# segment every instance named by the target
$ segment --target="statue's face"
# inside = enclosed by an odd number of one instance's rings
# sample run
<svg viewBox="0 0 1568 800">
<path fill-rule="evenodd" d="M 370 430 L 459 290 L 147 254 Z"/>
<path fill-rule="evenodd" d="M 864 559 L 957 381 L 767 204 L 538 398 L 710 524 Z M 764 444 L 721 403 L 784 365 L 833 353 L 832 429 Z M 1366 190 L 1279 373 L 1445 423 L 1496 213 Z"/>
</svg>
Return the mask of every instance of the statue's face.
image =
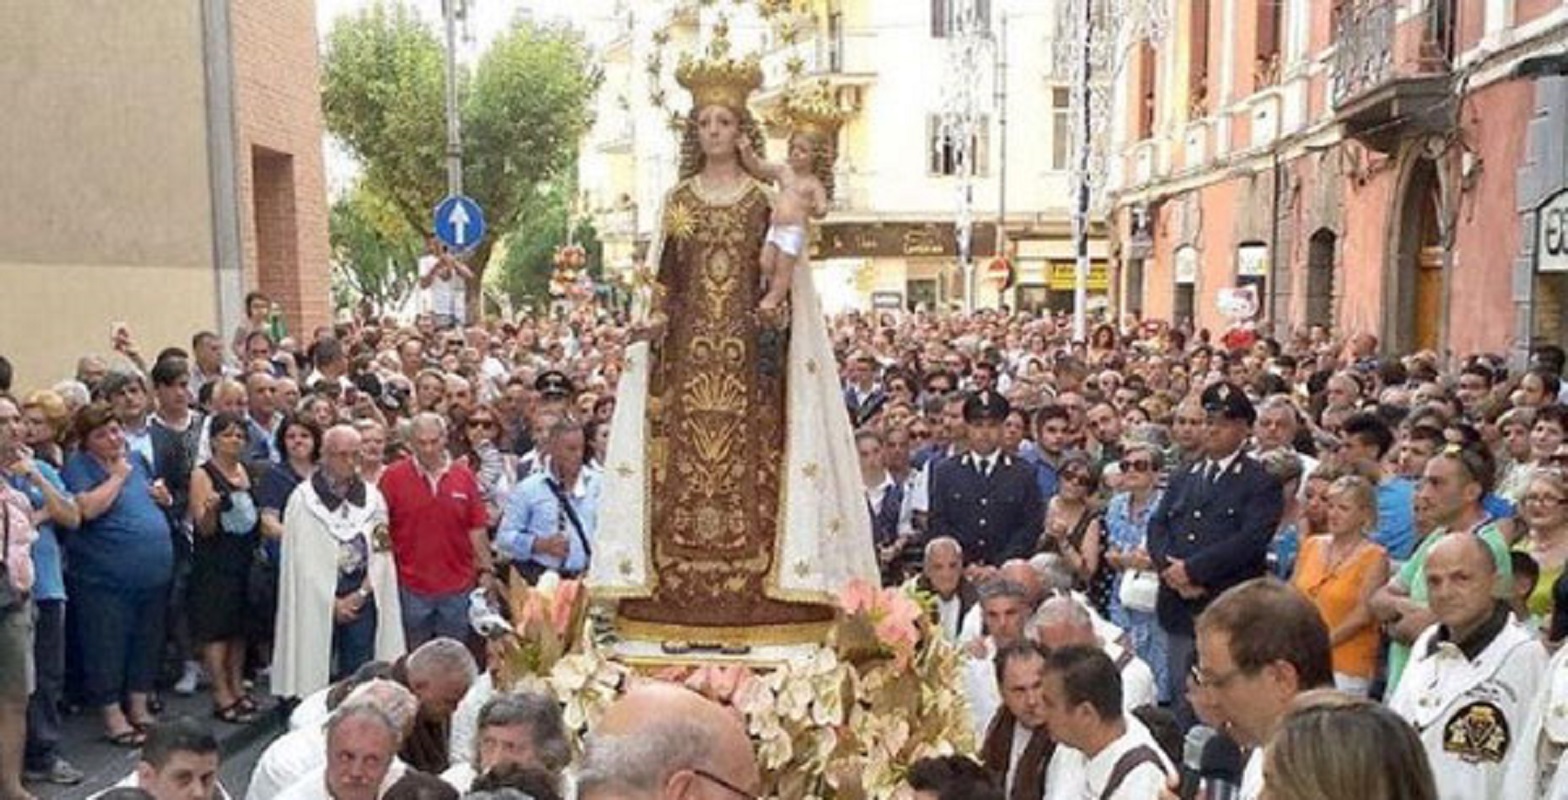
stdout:
<svg viewBox="0 0 1568 800">
<path fill-rule="evenodd" d="M 699 141 L 704 154 L 708 159 L 721 158 L 731 158 L 735 155 L 740 134 L 740 119 L 738 113 L 722 105 L 710 105 L 700 110 L 697 118 Z"/>
</svg>

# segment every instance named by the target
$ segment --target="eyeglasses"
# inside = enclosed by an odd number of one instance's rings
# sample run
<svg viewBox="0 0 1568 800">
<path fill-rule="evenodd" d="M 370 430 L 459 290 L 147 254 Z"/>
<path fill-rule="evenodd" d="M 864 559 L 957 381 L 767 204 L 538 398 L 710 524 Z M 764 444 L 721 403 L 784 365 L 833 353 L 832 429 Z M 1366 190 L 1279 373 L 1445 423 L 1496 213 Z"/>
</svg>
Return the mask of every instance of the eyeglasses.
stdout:
<svg viewBox="0 0 1568 800">
<path fill-rule="evenodd" d="M 1207 674 L 1195 664 L 1188 675 L 1198 687 L 1213 690 L 1222 690 L 1237 679 L 1245 674 L 1244 670 L 1238 668 L 1222 675 Z"/>
<path fill-rule="evenodd" d="M 932 434 L 928 431 L 913 429 L 915 430 L 910 430 L 909 435 L 911 439 L 929 439 Z"/>
<path fill-rule="evenodd" d="M 746 798 L 749 800 L 760 800 L 759 796 L 751 793 L 716 775 L 706 770 L 694 768 L 691 772 L 699 777 L 710 781 L 731 792 L 740 797 Z"/>
<path fill-rule="evenodd" d="M 1119 466 L 1123 472 L 1150 472 L 1154 470 L 1154 465 L 1151 461 L 1141 460 L 1125 460 L 1119 461 Z"/>
<path fill-rule="evenodd" d="M 498 426 L 494 420 L 484 419 L 473 419 L 468 421 L 468 427 L 473 428 L 482 428 L 493 429 Z"/>
<path fill-rule="evenodd" d="M 1062 475 L 1062 481 L 1087 486 L 1091 483 L 1091 479 L 1089 475 L 1079 472 L 1070 472 Z"/>
<path fill-rule="evenodd" d="M 1561 505 L 1568 504 L 1568 498 L 1557 496 L 1529 493 L 1522 496 L 1522 502 L 1527 504 L 1532 503 L 1537 503 L 1549 505 Z"/>
</svg>

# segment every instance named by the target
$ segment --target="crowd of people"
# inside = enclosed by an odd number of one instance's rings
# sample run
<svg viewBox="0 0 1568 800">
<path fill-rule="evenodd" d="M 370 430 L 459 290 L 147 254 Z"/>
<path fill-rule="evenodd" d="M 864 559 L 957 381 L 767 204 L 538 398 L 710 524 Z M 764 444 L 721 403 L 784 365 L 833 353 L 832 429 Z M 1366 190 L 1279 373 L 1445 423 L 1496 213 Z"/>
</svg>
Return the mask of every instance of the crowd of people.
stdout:
<svg viewBox="0 0 1568 800">
<path fill-rule="evenodd" d="M 1244 326 L 1219 336 L 1133 320 L 1101 324 L 1079 343 L 1062 316 L 984 310 L 973 314 L 851 313 L 829 319 L 883 579 L 930 593 L 934 628 L 966 652 L 963 692 L 971 710 L 977 754 L 908 764 L 910 786 L 923 798 L 1143 798 L 1174 790 L 1184 770 L 1213 761 L 1209 781 L 1236 783 L 1243 797 L 1313 798 L 1537 797 L 1568 789 L 1556 766 L 1568 739 L 1568 658 L 1551 655 L 1568 630 L 1568 424 L 1561 348 L 1538 347 L 1523 370 L 1485 353 L 1447 364 L 1431 352 L 1388 356 L 1368 333 L 1341 339 L 1320 326 L 1271 338 Z M 643 797 L 679 782 L 696 796 L 750 795 L 757 769 L 733 721 L 674 689 L 628 694 L 574 761 L 558 708 L 547 697 L 494 693 L 470 607 L 511 577 L 584 576 L 593 557 L 599 490 L 624 347 L 643 332 L 592 302 L 555 315 L 460 326 L 428 313 L 409 325 L 363 317 L 289 337 L 270 317 L 267 297 L 251 295 L 248 320 L 227 338 L 208 330 L 150 356 L 119 326 L 105 355 L 86 354 L 61 381 L 16 388 L 0 359 L 0 440 L 6 567 L 0 621 L 0 800 L 31 798 L 24 782 L 80 782 L 59 734 L 63 711 L 96 713 L 106 741 L 142 752 L 139 768 L 115 791 L 186 797 L 219 797 L 212 725 L 247 724 L 271 705 L 267 693 L 300 701 L 289 733 L 268 747 L 246 797 L 432 797 L 514 790 L 536 796 Z M 159 719 L 160 697 L 208 686 L 213 721 Z M 687 716 L 648 720 L 646 708 L 688 710 Z"/>
</svg>

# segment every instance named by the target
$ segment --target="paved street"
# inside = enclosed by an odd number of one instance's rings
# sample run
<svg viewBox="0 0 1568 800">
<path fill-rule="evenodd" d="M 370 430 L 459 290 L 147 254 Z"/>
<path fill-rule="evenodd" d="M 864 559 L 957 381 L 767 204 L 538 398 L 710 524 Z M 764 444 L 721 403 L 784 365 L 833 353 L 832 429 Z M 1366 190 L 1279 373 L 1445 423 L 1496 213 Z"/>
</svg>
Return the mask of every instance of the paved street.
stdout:
<svg viewBox="0 0 1568 800">
<path fill-rule="evenodd" d="M 43 800 L 80 800 L 115 784 L 133 770 L 137 759 L 137 751 L 113 746 L 102 740 L 97 715 L 88 711 L 65 718 L 64 756 L 88 776 L 79 786 L 63 787 L 29 784 L 29 788 Z M 276 713 L 266 713 L 247 726 L 229 725 L 211 719 L 210 696 L 203 692 L 188 698 L 168 694 L 163 718 L 185 713 L 210 724 L 219 739 L 222 756 L 222 784 L 233 797 L 243 797 L 250 773 L 263 750 L 283 730 L 284 720 Z"/>
</svg>

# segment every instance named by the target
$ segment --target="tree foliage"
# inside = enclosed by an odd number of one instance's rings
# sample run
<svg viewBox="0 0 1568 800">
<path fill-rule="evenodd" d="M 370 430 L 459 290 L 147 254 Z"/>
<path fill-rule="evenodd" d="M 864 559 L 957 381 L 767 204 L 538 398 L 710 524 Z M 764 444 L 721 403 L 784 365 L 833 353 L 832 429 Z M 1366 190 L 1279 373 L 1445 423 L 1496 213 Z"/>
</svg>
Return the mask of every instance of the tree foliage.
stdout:
<svg viewBox="0 0 1568 800">
<path fill-rule="evenodd" d="M 550 277 L 553 272 L 555 250 L 568 242 L 569 205 L 573 187 L 569 180 L 546 188 L 526 199 L 517 228 L 507 240 L 502 269 L 502 286 L 517 306 L 547 307 L 551 300 L 548 290 Z M 595 279 L 602 278 L 603 247 L 591 222 L 580 218 L 573 221 L 571 241 L 584 247 L 587 255 L 586 272 Z"/>
<path fill-rule="evenodd" d="M 377 312 L 388 310 L 406 299 L 416 280 L 416 262 L 422 250 L 422 238 L 393 206 L 362 182 L 330 207 L 329 236 L 333 265 L 333 290 L 335 307 L 343 308 L 367 299 Z"/>
<path fill-rule="evenodd" d="M 572 164 L 578 141 L 590 125 L 590 101 L 601 79 L 581 35 L 572 29 L 519 20 L 492 44 L 470 74 L 460 75 L 460 110 L 464 156 L 464 192 L 483 206 L 491 231 L 468 261 L 478 277 L 483 275 L 493 243 L 516 228 L 525 201 Z M 429 231 L 431 210 L 445 194 L 444 54 L 441 40 L 404 3 L 378 1 L 358 14 L 340 20 L 328 34 L 323 71 L 323 104 L 327 129 L 341 140 L 362 164 L 365 185 L 398 212 L 413 231 Z M 480 284 L 474 280 L 470 284 L 471 302 Z"/>
</svg>

